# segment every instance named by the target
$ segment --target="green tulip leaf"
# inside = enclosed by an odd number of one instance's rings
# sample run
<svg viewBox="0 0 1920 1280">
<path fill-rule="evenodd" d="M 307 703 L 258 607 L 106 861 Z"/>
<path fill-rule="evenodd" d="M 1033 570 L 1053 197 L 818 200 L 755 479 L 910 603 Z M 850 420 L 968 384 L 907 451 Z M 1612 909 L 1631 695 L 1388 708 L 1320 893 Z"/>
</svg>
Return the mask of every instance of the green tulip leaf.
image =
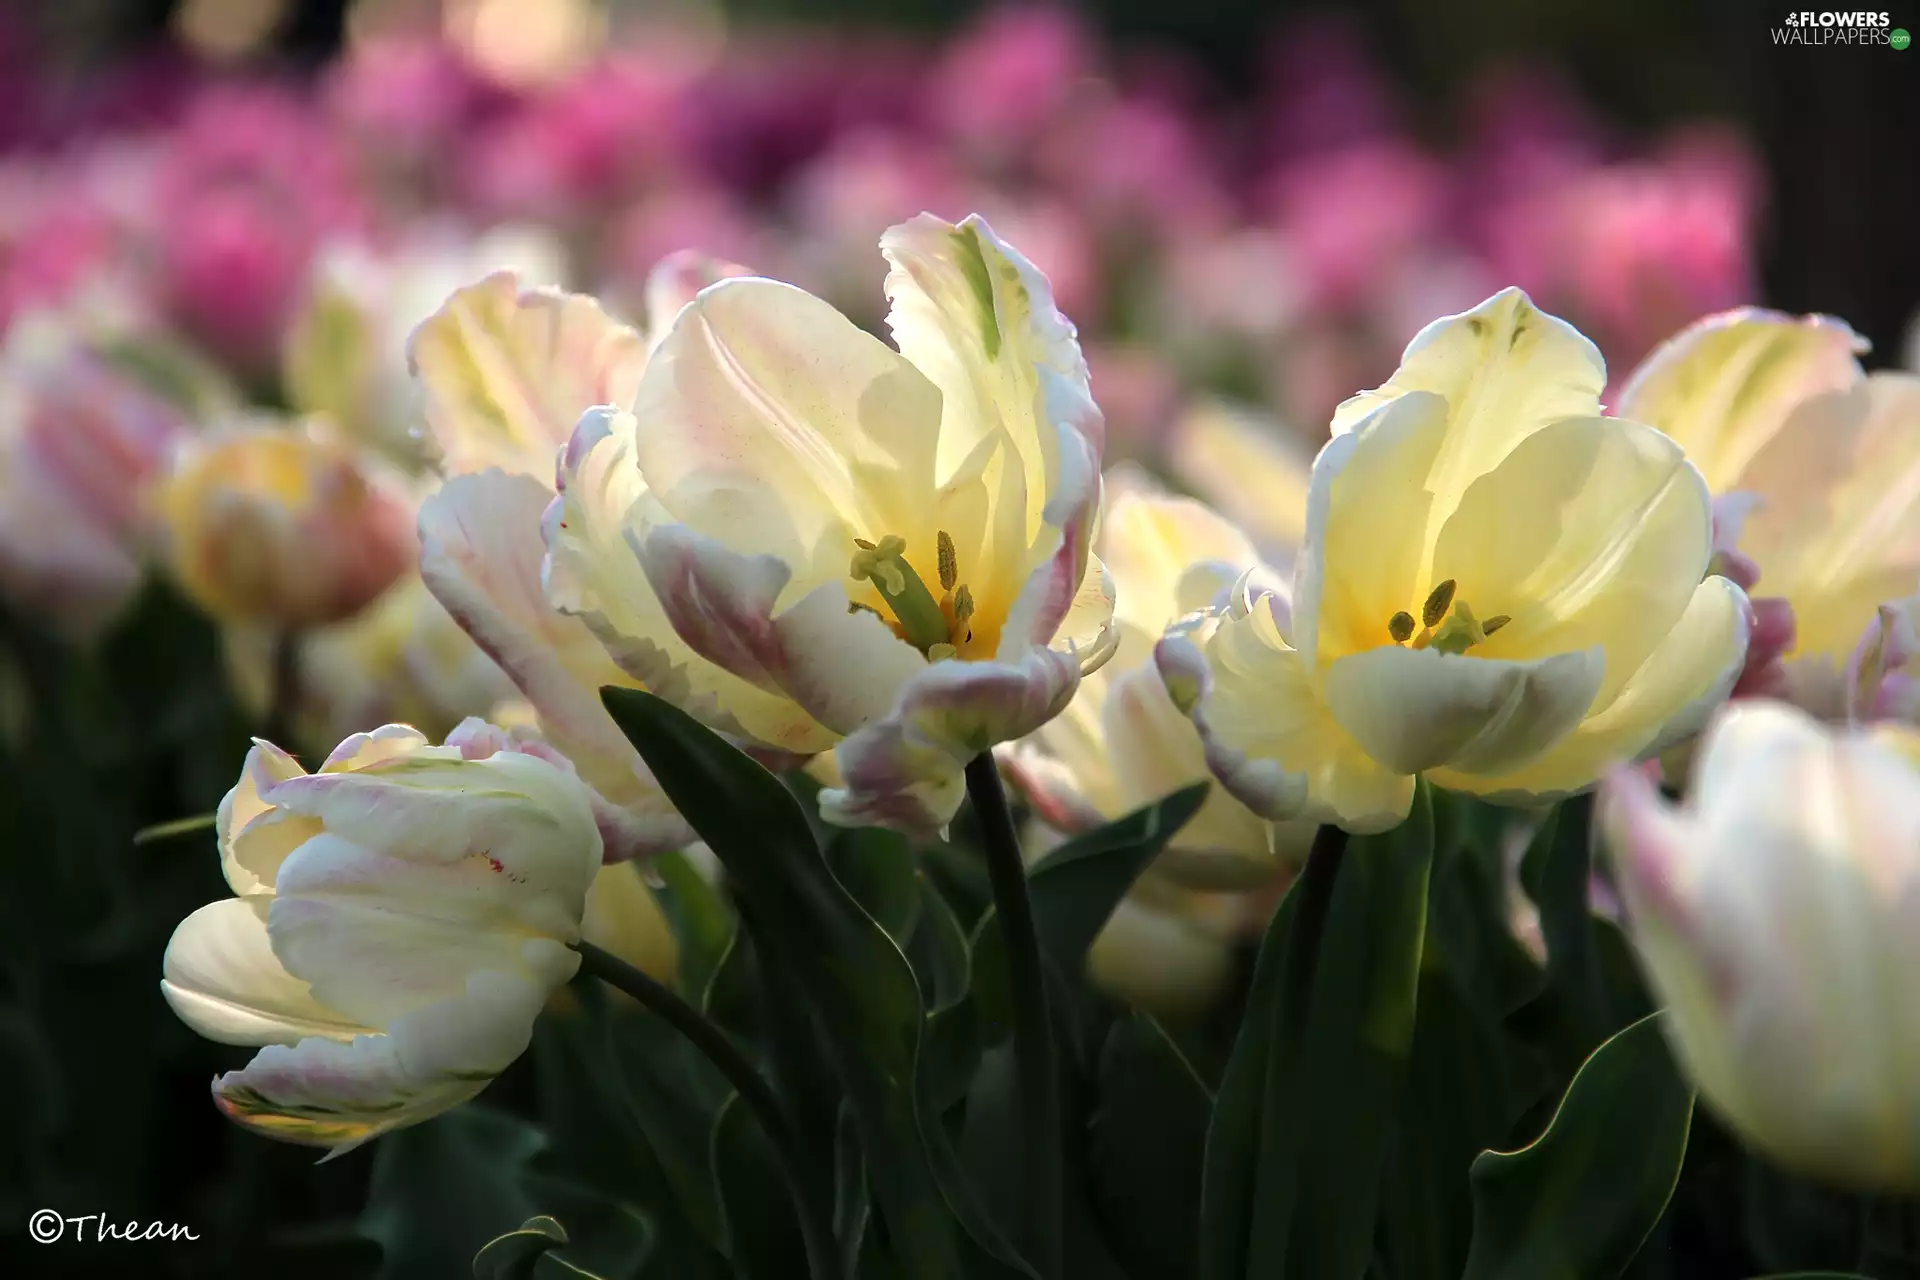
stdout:
<svg viewBox="0 0 1920 1280">
<path fill-rule="evenodd" d="M 1077 978 L 1083 971 L 1088 950 L 1132 885 L 1204 802 L 1210 784 L 1202 782 L 1185 787 L 1103 826 L 1074 837 L 1032 865 L 1028 877 L 1037 937 L 1044 955 L 1059 976 Z M 996 913 L 990 910 L 974 931 L 972 988 L 987 1045 L 1000 1044 L 1010 1035 L 1011 1015 L 1005 957 Z"/>
<path fill-rule="evenodd" d="M 747 1106 L 735 1094 L 721 1108 L 712 1133 L 712 1160 L 728 1255 L 740 1280 L 790 1280 L 807 1254 L 788 1185 L 780 1170 L 772 1145 Z"/>
<path fill-rule="evenodd" d="M 542 1255 L 568 1240 L 567 1234 L 558 1222 L 547 1216 L 537 1216 L 527 1220 L 520 1229 L 497 1237 L 484 1246 L 473 1258 L 473 1280 L 533 1280 L 535 1265 Z"/>
<path fill-rule="evenodd" d="M 1246 1011 L 1218 1092 L 1208 1132 L 1202 1192 L 1199 1277 L 1203 1280 L 1241 1280 L 1248 1276 L 1310 1276 L 1317 1280 L 1359 1280 L 1372 1258 L 1383 1165 L 1413 1037 L 1433 847 L 1432 800 L 1423 784 L 1407 821 L 1389 832 L 1351 839 L 1333 871 L 1324 930 L 1313 954 L 1290 943 L 1308 870 L 1289 892 L 1261 946 Z"/>
<path fill-rule="evenodd" d="M 1117 1252 L 1137 1275 L 1168 1278 L 1191 1275 L 1198 1252 L 1201 1177 L 1212 1099 L 1200 1078 L 1155 1019 L 1137 1012 L 1115 1023 L 1100 1056 L 1095 1084 L 1096 1098 L 1087 1129 L 1087 1161 L 1092 1195 Z"/>
<path fill-rule="evenodd" d="M 959 1280 L 969 1244 L 978 1240 L 1012 1274 L 1031 1274 L 988 1222 L 951 1201 L 951 1189 L 935 1176 L 929 1144 L 922 1136 L 919 1062 L 925 1007 L 912 969 L 886 930 L 834 879 L 798 800 L 764 768 L 679 709 L 646 692 L 607 688 L 602 699 L 672 802 L 727 868 L 738 901 L 753 927 L 763 973 L 777 966 L 805 993 L 857 1121 L 869 1177 L 892 1252 L 917 1280 Z"/>
<path fill-rule="evenodd" d="M 1514 1153 L 1484 1152 L 1473 1164 L 1474 1235 L 1464 1280 L 1612 1280 L 1626 1269 L 1663 1213 L 1677 1182 L 1687 1146 L 1695 1096 L 1672 1060 L 1656 1015 L 1650 1015 L 1610 1038 L 1579 1069 L 1544 1135 Z"/>
</svg>

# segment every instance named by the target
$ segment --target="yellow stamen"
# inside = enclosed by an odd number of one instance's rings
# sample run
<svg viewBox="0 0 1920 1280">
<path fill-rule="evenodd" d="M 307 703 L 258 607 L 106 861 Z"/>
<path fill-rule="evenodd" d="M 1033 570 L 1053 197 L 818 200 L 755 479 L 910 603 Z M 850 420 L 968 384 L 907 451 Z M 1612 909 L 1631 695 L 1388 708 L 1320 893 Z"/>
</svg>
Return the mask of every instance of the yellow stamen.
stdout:
<svg viewBox="0 0 1920 1280">
<path fill-rule="evenodd" d="M 856 538 L 857 548 L 850 562 L 849 575 L 857 580 L 870 581 L 896 619 L 895 631 L 925 655 L 937 645 L 950 645 L 953 633 L 946 612 L 905 557 L 905 539 L 889 534 L 874 544 Z"/>
</svg>

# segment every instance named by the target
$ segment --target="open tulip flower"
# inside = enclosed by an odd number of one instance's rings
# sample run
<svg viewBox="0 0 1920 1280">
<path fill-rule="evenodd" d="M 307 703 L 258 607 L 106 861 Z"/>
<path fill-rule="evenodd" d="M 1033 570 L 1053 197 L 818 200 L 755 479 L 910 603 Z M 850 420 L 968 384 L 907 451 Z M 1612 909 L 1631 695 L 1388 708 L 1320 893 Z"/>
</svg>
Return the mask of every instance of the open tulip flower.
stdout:
<svg viewBox="0 0 1920 1280">
<path fill-rule="evenodd" d="M 548 514 L 549 587 L 557 604 L 585 618 L 630 676 L 750 747 L 804 757 L 835 748 L 843 785 L 821 794 L 828 820 L 924 831 L 943 827 L 961 803 L 965 762 L 1052 719 L 1112 648 L 1112 595 L 1089 548 L 1101 490 L 1098 467 L 1103 428 L 1073 327 L 1055 309 L 1046 279 L 975 216 L 956 226 L 924 215 L 885 233 L 894 350 L 820 300 L 792 286 L 758 278 L 724 280 L 698 294 L 659 341 L 631 404 L 596 409 L 583 419 L 562 461 L 562 498 Z"/>
<path fill-rule="evenodd" d="M 1785 703 L 1744 699 L 1729 705 L 1704 736 L 1689 796 L 1676 807 L 1640 771 L 1622 770 L 1605 785 L 1600 810 L 1638 953 L 1666 1010 L 1668 1036 L 1703 1095 L 1745 1140 L 1791 1168 L 1853 1187 L 1909 1194 L 1920 1188 L 1920 1099 L 1914 1047 L 1920 1044 L 1920 1008 L 1911 979 L 1917 956 L 1913 887 L 1920 864 L 1920 737 L 1907 725 L 1833 730 Z"/>
<path fill-rule="evenodd" d="M 1605 370 L 1597 349 L 1578 332 L 1509 288 L 1467 313 L 1435 321 L 1415 338 L 1391 380 L 1342 404 L 1313 468 L 1305 541 L 1296 564 L 1291 606 L 1276 592 L 1245 591 L 1222 611 L 1202 644 L 1176 628 L 1157 653 L 1169 690 L 1200 727 L 1214 774 L 1251 808 L 1271 818 L 1314 817 L 1361 833 L 1391 827 L 1407 815 L 1417 777 L 1501 802 L 1530 803 L 1587 789 L 1616 761 L 1641 756 L 1695 730 L 1740 673 L 1751 614 L 1743 591 L 1711 573 L 1712 517 L 1707 484 L 1676 443 L 1648 426 L 1599 414 Z"/>
<path fill-rule="evenodd" d="M 1793 619 L 1782 694 L 1829 719 L 1843 718 L 1850 697 L 1842 672 L 1883 606 L 1920 593 L 1920 376 L 1895 372 L 1863 373 L 1856 358 L 1867 344 L 1840 320 L 1746 308 L 1698 320 L 1659 349 L 1634 373 L 1623 393 L 1620 412 L 1673 436 L 1704 473 L 1723 515 L 1722 543 L 1749 558 L 1758 574 L 1756 595 L 1787 601 Z"/>
<path fill-rule="evenodd" d="M 574 975 L 586 897 L 603 860 L 592 797 L 562 757 L 471 720 L 437 748 L 410 727 L 392 725 L 347 739 L 311 776 L 278 747 L 258 742 L 217 815 L 222 868 L 237 896 L 202 907 L 180 924 L 166 950 L 162 990 L 175 1012 L 201 1035 L 228 1044 L 264 1046 L 249 1064 L 214 1081 L 215 1102 L 234 1121 L 272 1137 L 345 1151 L 387 1131 L 424 1120 L 472 1098 L 527 1048 L 535 1017 L 552 991 Z"/>
</svg>

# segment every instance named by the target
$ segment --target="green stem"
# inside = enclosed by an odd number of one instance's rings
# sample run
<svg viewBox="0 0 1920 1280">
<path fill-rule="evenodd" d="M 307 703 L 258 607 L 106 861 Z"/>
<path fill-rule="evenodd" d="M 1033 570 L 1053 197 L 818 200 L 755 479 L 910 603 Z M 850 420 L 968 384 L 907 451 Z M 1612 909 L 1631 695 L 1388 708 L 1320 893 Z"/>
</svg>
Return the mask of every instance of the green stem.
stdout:
<svg viewBox="0 0 1920 1280">
<path fill-rule="evenodd" d="M 1013 1051 L 1019 1092 L 1022 1131 L 1026 1137 L 1027 1256 L 1043 1280 L 1055 1280 L 1062 1275 L 1063 1156 L 1060 1086 L 1047 993 L 1025 867 L 1007 798 L 991 752 L 977 756 L 965 767 L 968 791 L 980 827 L 992 891 L 1006 952 L 1011 990 Z"/>
<path fill-rule="evenodd" d="M 1348 837 L 1347 831 L 1329 824 L 1317 828 L 1305 865 L 1289 893 L 1294 902 L 1294 914 L 1287 941 L 1285 972 L 1294 990 L 1303 994 L 1311 991 L 1320 947 Z M 1307 998 L 1298 998 L 1283 1005 L 1300 1011 L 1303 1019 L 1310 1002 Z"/>
<path fill-rule="evenodd" d="M 301 690 L 300 672 L 301 632 L 290 628 L 279 632 L 273 637 L 269 663 L 268 699 L 261 734 L 266 741 L 297 755 L 300 751 L 296 739 Z"/>
<path fill-rule="evenodd" d="M 771 1145 L 794 1202 L 812 1280 L 839 1280 L 830 1207 L 819 1199 L 816 1182 L 808 1177 L 788 1116 L 769 1084 L 721 1029 L 665 985 L 596 945 L 583 940 L 575 944 L 585 971 L 629 995 L 685 1037 L 721 1072 L 754 1114 Z"/>
</svg>

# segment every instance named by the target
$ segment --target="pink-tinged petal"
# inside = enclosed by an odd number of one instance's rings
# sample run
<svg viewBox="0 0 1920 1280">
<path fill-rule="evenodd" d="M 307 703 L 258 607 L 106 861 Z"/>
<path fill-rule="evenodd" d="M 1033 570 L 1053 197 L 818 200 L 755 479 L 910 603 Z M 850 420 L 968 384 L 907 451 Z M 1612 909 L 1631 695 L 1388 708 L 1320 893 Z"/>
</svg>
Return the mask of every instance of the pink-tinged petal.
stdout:
<svg viewBox="0 0 1920 1280">
<path fill-rule="evenodd" d="M 723 279 L 752 276 L 758 274 L 746 267 L 693 250 L 682 249 L 663 257 L 648 273 L 644 289 L 647 331 L 650 342 L 657 344 L 671 326 L 678 313 L 705 288 Z"/>
<path fill-rule="evenodd" d="M 263 1049 L 245 1068 L 219 1076 L 213 1083 L 214 1102 L 228 1118 L 253 1131 L 278 1140 L 330 1148 L 330 1159 L 389 1131 L 426 1120 L 473 1098 L 525 1050 L 548 990 L 504 973 L 475 972 L 457 996 L 403 1015 L 384 1035 L 362 1035 L 348 1042 L 314 1038 Z"/>
<path fill-rule="evenodd" d="M 789 580 L 788 565 L 769 555 L 743 555 L 686 527 L 669 524 L 653 529 L 636 549 L 654 591 L 679 637 L 697 654 L 761 688 L 784 693 L 817 722 L 843 736 L 890 714 L 897 691 L 927 667 L 924 657 L 871 612 L 852 609 L 841 579 L 829 581 L 776 614 L 776 608 Z"/>
<path fill-rule="evenodd" d="M 1053 756 L 1029 742 L 1003 744 L 995 749 L 995 756 L 1005 775 L 1015 784 L 1039 818 L 1058 832 L 1075 833 L 1102 825 L 1107 818 L 1082 794 L 1075 772 Z"/>
<path fill-rule="evenodd" d="M 549 603 L 540 577 L 544 548 L 538 528 L 549 497 L 543 486 L 531 478 L 493 471 L 453 478 L 423 506 L 421 514 L 422 575 L 433 594 L 480 647 L 506 672 L 539 715 L 543 730 L 597 794 L 628 816 L 609 831 L 619 843 L 607 847 L 611 861 L 685 846 L 696 836 L 665 798 L 647 767 L 600 703 L 599 689 L 604 685 L 633 686 L 581 620 L 563 615 Z"/>
<path fill-rule="evenodd" d="M 1618 881 L 1634 919 L 1656 918 L 1670 928 L 1687 930 L 1692 914 L 1683 892 L 1688 843 L 1693 838 L 1686 824 L 1663 797 L 1649 769 L 1644 766 L 1619 766 L 1602 781 L 1597 794 L 1596 822 L 1605 837 Z"/>
<path fill-rule="evenodd" d="M 1795 646 L 1796 620 L 1792 602 L 1777 598 L 1750 598 L 1748 602 L 1751 613 L 1748 647 L 1743 669 L 1729 696 L 1739 698 L 1779 696 L 1788 686 L 1783 658 Z"/>
<path fill-rule="evenodd" d="M 852 735 L 835 750 L 844 785 L 820 793 L 821 815 L 831 823 L 850 826 L 883 825 L 922 836 L 942 830 L 957 811 L 965 792 L 964 768 L 969 761 L 1000 743 L 1023 737 L 1060 713 L 1080 681 L 1075 657 L 1034 647 L 1018 663 L 945 661 L 928 666 L 900 689 L 897 703 L 886 717 Z"/>
<path fill-rule="evenodd" d="M 672 522 L 647 489 L 634 457 L 635 418 L 630 413 L 600 408 L 583 415 L 563 457 L 559 474 L 560 492 L 544 515 L 542 529 L 548 550 L 545 571 L 546 593 L 556 608 L 585 622 L 615 663 L 634 680 L 762 756 L 785 755 L 803 758 L 829 749 L 838 738 L 782 694 L 765 690 L 702 658 L 681 641 L 646 576 L 633 540 L 654 524 Z"/>
<path fill-rule="evenodd" d="M 1199 732 L 1208 771 L 1233 796 L 1253 812 L 1271 820 L 1282 821 L 1301 817 L 1309 807 L 1309 782 L 1307 774 L 1287 771 L 1277 761 L 1253 757 L 1225 743 L 1214 729 L 1209 711 L 1215 683 L 1202 648 L 1184 635 L 1176 633 L 1163 637 L 1154 648 L 1154 661 L 1171 699 L 1193 722 Z"/>
<path fill-rule="evenodd" d="M 585 410 L 599 404 L 631 405 L 648 355 L 642 335 L 610 318 L 593 298 L 546 289 L 522 290 L 514 272 L 502 271 L 460 290 L 414 331 L 407 344 L 409 366 L 424 387 L 426 423 L 450 473 L 464 473 L 496 466 L 548 480 L 558 451 Z"/>
<path fill-rule="evenodd" d="M 1916 628 L 1916 617 L 1920 617 L 1920 595 L 1880 606 L 1848 662 L 1843 677 L 1846 719 L 1856 722 L 1887 718 L 1889 708 L 1903 703 L 1909 677 L 1904 676 L 1905 669 L 1920 653 L 1920 628 Z"/>
</svg>

